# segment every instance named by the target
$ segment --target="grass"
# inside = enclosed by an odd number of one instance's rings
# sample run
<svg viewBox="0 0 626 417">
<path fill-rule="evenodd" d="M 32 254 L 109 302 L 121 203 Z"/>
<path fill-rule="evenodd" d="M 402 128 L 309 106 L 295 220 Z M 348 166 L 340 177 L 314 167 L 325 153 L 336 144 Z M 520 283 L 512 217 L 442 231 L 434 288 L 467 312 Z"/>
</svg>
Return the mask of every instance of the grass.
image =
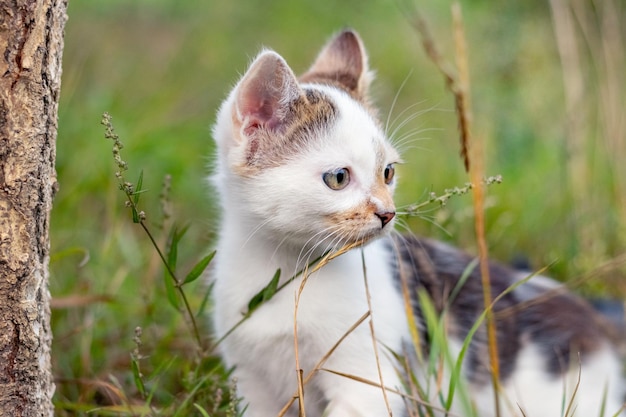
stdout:
<svg viewBox="0 0 626 417">
<path fill-rule="evenodd" d="M 212 150 L 210 128 L 217 106 L 262 45 L 274 47 L 301 73 L 330 34 L 349 24 L 362 34 L 378 75 L 373 93 L 384 117 L 395 97 L 392 128 L 416 113 L 398 135 L 417 133 L 405 151 L 398 196 L 399 205 L 409 205 L 467 181 L 459 150 L 455 104 L 435 66 L 427 58 L 402 6 L 389 1 L 287 4 L 254 0 L 241 7 L 234 3 L 161 0 L 71 2 L 67 26 L 56 163 L 60 186 L 52 216 L 51 290 L 53 297 L 53 363 L 57 386 L 57 415 L 205 415 L 235 415 L 236 390 L 216 356 L 202 350 L 210 343 L 207 322 L 199 312 L 210 310 L 206 302 L 207 289 L 199 279 L 184 286 L 191 313 L 195 313 L 200 341 L 195 340 L 186 311 L 173 301 L 171 282 L 143 229 L 135 227 L 114 174 L 115 166 L 99 123 L 103 112 L 109 111 L 125 144 L 124 155 L 133 183 L 143 171 L 141 206 L 157 244 L 171 254 L 172 230 L 177 229 L 177 273 L 184 277 L 208 254 L 218 225 L 211 192 L 205 181 Z M 485 200 L 485 234 L 491 256 L 505 261 L 523 257 L 536 269 L 552 264 L 549 274 L 574 283 L 589 295 L 624 295 L 626 236 L 626 173 L 621 157 L 626 154 L 626 134 L 621 115 L 626 107 L 625 12 L 617 0 L 594 3 L 576 0 L 567 5 L 555 0 L 495 5 L 490 2 L 464 2 L 463 7 L 472 87 L 473 133 L 484 141 L 486 175 L 502 174 L 504 184 L 489 188 Z M 455 198 L 431 213 L 432 223 L 416 217 L 407 220 L 415 232 L 443 239 L 477 252 L 470 198 Z M 448 2 L 439 2 L 421 10 L 446 58 L 455 56 Z M 171 175 L 169 199 L 160 198 L 165 175 Z"/>
</svg>

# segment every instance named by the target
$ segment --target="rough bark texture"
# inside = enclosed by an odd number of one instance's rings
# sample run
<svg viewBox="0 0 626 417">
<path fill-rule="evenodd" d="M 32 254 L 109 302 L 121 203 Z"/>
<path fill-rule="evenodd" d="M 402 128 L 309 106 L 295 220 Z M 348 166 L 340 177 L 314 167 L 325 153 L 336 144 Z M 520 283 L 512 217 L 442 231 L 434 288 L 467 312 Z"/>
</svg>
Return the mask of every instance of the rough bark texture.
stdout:
<svg viewBox="0 0 626 417">
<path fill-rule="evenodd" d="M 54 166 L 63 35 L 66 18 L 67 0 L 0 0 L 0 150 L 0 416 L 53 416 L 52 398 L 54 387 L 50 366 L 50 350 L 51 340 L 48 280 L 49 246 L 49 218 L 56 181 Z"/>
</svg>

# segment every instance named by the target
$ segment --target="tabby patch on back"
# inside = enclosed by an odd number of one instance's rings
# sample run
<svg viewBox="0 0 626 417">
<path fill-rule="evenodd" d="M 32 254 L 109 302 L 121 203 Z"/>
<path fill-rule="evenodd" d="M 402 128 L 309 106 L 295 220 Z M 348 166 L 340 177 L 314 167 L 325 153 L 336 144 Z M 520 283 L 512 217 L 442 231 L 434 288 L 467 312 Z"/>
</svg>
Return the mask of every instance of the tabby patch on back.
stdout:
<svg viewBox="0 0 626 417">
<path fill-rule="evenodd" d="M 480 273 L 474 268 L 466 280 L 460 281 L 473 257 L 442 243 L 392 232 L 396 214 L 393 196 L 396 181 L 394 165 L 401 159 L 382 129 L 368 95 L 371 74 L 365 49 L 357 33 L 348 30 L 337 35 L 323 48 L 308 71 L 298 79 L 281 55 L 269 50 L 261 51 L 221 106 L 213 132 L 218 151 L 212 180 L 222 205 L 215 266 L 212 272 L 215 338 L 225 336 L 247 312 L 249 303 L 280 269 L 280 284 L 288 283 L 225 338 L 219 348 L 226 365 L 233 368 L 246 417 L 299 416 L 301 405 L 308 416 L 414 416 L 419 408 L 428 415 L 446 415 L 442 408 L 452 394 L 451 412 L 465 416 L 496 416 L 485 329 L 479 326 L 462 361 L 463 383 L 449 391 L 453 366 L 448 360 L 433 368 L 427 359 L 442 347 L 429 343 L 436 338 L 424 319 L 423 293 L 447 325 L 447 347 L 454 363 L 469 332 L 484 311 Z M 497 325 L 500 368 L 499 407 L 501 416 L 558 417 L 573 396 L 569 417 L 612 416 L 620 410 L 624 385 L 611 327 L 584 302 L 547 277 L 535 277 L 500 297 L 494 308 Z M 526 274 L 493 262 L 490 271 L 494 298 L 518 283 Z M 304 268 L 321 255 L 362 240 L 368 243 L 338 257 L 308 277 L 300 294 Z M 304 397 L 297 401 L 299 369 L 305 378 Z M 407 377 L 422 388 L 406 393 Z M 420 346 L 413 346 L 412 330 L 417 331 Z M 410 300 L 409 313 L 405 307 L 405 299 Z"/>
</svg>

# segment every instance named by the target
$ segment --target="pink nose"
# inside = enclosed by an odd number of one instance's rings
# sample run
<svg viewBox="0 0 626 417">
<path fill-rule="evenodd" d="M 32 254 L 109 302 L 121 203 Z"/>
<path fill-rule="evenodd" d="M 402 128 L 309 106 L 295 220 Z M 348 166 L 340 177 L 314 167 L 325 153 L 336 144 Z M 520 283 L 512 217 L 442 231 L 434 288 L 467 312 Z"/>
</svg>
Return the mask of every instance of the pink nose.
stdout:
<svg viewBox="0 0 626 417">
<path fill-rule="evenodd" d="M 395 212 L 375 212 L 376 216 L 380 219 L 382 223 L 382 227 L 383 227 L 391 221 L 395 216 Z"/>
</svg>

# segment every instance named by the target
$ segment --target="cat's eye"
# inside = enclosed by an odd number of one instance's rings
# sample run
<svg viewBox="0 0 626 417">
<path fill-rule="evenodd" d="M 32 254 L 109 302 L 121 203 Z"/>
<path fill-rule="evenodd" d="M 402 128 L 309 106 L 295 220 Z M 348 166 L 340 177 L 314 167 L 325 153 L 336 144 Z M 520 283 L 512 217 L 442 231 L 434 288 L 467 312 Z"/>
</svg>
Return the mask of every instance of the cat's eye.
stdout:
<svg viewBox="0 0 626 417">
<path fill-rule="evenodd" d="M 389 164 L 385 167 L 384 174 L 384 180 L 386 184 L 390 184 L 392 181 L 394 177 L 395 173 L 395 168 L 393 164 Z"/>
<path fill-rule="evenodd" d="M 350 180 L 349 170 L 346 168 L 340 168 L 335 170 L 324 173 L 322 177 L 324 182 L 327 186 L 333 190 L 340 190 L 346 187 Z"/>
</svg>

